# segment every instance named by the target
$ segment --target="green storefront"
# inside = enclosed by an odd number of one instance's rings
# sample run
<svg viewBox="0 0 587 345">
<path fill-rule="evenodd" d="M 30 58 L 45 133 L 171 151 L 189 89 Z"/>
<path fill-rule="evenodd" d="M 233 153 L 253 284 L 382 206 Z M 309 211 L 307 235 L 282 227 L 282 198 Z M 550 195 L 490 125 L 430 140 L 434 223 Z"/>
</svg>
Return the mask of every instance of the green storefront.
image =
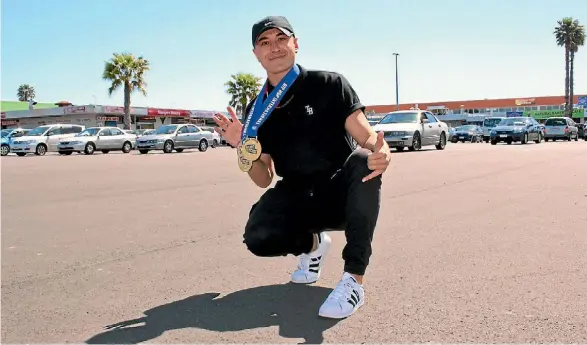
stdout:
<svg viewBox="0 0 587 345">
<path fill-rule="evenodd" d="M 551 117 L 565 117 L 565 110 L 539 110 L 537 111 L 525 111 L 522 115 L 532 117 L 537 120 L 545 120 Z M 571 117 L 575 120 L 579 120 L 584 118 L 585 114 L 584 109 L 573 109 Z"/>
</svg>

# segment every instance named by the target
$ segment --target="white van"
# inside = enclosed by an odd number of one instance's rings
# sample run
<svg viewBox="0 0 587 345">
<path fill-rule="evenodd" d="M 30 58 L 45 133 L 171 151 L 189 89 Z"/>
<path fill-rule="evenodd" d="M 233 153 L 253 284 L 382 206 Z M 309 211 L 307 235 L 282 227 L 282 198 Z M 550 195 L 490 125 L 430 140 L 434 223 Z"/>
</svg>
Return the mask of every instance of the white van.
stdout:
<svg viewBox="0 0 587 345">
<path fill-rule="evenodd" d="M 493 127 L 498 126 L 496 125 L 502 121 L 500 120 L 506 119 L 506 117 L 489 117 L 485 118 L 482 125 L 483 133 L 483 139 L 485 143 L 488 143 L 490 139 L 490 133 Z"/>
<path fill-rule="evenodd" d="M 81 132 L 85 129 L 85 126 L 72 124 L 52 124 L 37 127 L 28 132 L 26 136 L 19 137 L 11 143 L 10 150 L 20 156 L 24 156 L 29 153 L 33 153 L 40 156 L 45 155 L 46 152 L 57 152 L 57 145 L 60 139 L 71 137 Z"/>
</svg>

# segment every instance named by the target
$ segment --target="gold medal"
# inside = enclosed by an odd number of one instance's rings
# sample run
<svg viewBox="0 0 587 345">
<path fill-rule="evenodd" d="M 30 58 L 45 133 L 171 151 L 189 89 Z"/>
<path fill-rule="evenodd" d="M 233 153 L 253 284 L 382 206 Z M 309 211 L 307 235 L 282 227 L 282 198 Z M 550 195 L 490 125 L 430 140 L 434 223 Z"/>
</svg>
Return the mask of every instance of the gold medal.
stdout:
<svg viewBox="0 0 587 345">
<path fill-rule="evenodd" d="M 241 145 L 240 149 L 240 153 L 242 157 L 252 162 L 256 161 L 261 156 L 262 148 L 260 142 L 255 138 L 246 138 Z"/>
<path fill-rule="evenodd" d="M 237 146 L 237 153 L 238 165 L 241 171 L 246 172 L 250 171 L 252 167 L 253 162 L 243 157 L 241 149 L 242 143 Z"/>
<path fill-rule="evenodd" d="M 250 171 L 252 167 L 253 162 L 243 157 L 239 154 L 238 157 L 238 165 L 241 170 L 241 171 L 246 172 Z"/>
</svg>

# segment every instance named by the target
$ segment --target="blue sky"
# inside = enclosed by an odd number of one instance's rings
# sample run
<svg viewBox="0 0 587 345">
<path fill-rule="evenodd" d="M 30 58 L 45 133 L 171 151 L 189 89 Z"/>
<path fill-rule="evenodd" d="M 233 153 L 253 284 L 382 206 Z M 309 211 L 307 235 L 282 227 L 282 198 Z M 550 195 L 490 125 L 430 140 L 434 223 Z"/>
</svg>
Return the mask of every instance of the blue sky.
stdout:
<svg viewBox="0 0 587 345">
<path fill-rule="evenodd" d="M 587 0 L 552 1 L 505 0 L 363 0 L 288 1 L 262 0 L 84 0 L 2 0 L 2 28 L 1 95 L 3 100 L 15 100 L 17 87 L 24 82 L 34 85 L 38 102 L 70 101 L 77 105 L 90 103 L 122 105 L 122 92 L 117 92 L 110 98 L 107 93 L 108 84 L 100 79 L 103 65 L 113 52 L 129 52 L 143 56 L 151 62 L 152 70 L 147 74 L 148 96 L 133 95 L 133 105 L 223 111 L 229 98 L 223 85 L 234 72 L 250 72 L 263 78 L 263 71 L 252 53 L 250 28 L 255 21 L 267 15 L 283 15 L 289 18 L 299 38 L 300 48 L 297 61 L 307 68 L 332 70 L 345 74 L 365 104 L 395 104 L 395 70 L 393 52 L 399 52 L 400 103 L 511 97 L 522 97 L 564 94 L 564 50 L 556 46 L 552 33 L 557 20 L 565 16 L 574 16 L 587 26 Z M 587 94 L 587 46 L 576 55 L 575 94 Z"/>
</svg>

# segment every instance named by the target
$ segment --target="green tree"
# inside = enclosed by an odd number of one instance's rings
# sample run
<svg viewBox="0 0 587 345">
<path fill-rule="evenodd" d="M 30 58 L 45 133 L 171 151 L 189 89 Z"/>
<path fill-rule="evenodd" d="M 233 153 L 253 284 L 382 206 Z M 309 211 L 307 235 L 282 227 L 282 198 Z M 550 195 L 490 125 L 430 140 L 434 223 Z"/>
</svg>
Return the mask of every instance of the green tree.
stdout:
<svg viewBox="0 0 587 345">
<path fill-rule="evenodd" d="M 114 53 L 110 61 L 106 61 L 103 73 L 103 79 L 109 81 L 111 85 L 108 90 L 110 96 L 118 89 L 122 86 L 124 94 L 124 116 L 123 120 L 125 129 L 130 129 L 131 123 L 130 111 L 131 99 L 131 94 L 137 90 L 146 97 L 146 88 L 147 84 L 145 80 L 145 74 L 150 68 L 150 62 L 141 56 L 136 58 L 133 54 L 125 53 Z"/>
<path fill-rule="evenodd" d="M 23 102 L 27 102 L 30 100 L 35 98 L 36 96 L 34 87 L 28 84 L 23 84 L 18 87 L 17 93 L 17 97 L 19 101 Z"/>
<path fill-rule="evenodd" d="M 259 92 L 262 85 L 261 82 L 261 78 L 257 77 L 249 73 L 239 73 L 231 75 L 231 79 L 225 83 L 226 91 L 231 97 L 229 102 L 229 106 L 234 107 L 237 114 L 241 114 L 243 123 L 246 121 L 247 114 L 244 113 L 247 105 Z"/>
<path fill-rule="evenodd" d="M 565 51 L 565 112 L 568 117 L 571 117 L 573 107 L 574 77 L 574 57 L 580 46 L 584 46 L 585 36 L 585 27 L 579 23 L 579 21 L 570 17 L 566 17 L 558 21 L 554 31 L 555 38 L 558 46 L 564 47 Z"/>
</svg>

